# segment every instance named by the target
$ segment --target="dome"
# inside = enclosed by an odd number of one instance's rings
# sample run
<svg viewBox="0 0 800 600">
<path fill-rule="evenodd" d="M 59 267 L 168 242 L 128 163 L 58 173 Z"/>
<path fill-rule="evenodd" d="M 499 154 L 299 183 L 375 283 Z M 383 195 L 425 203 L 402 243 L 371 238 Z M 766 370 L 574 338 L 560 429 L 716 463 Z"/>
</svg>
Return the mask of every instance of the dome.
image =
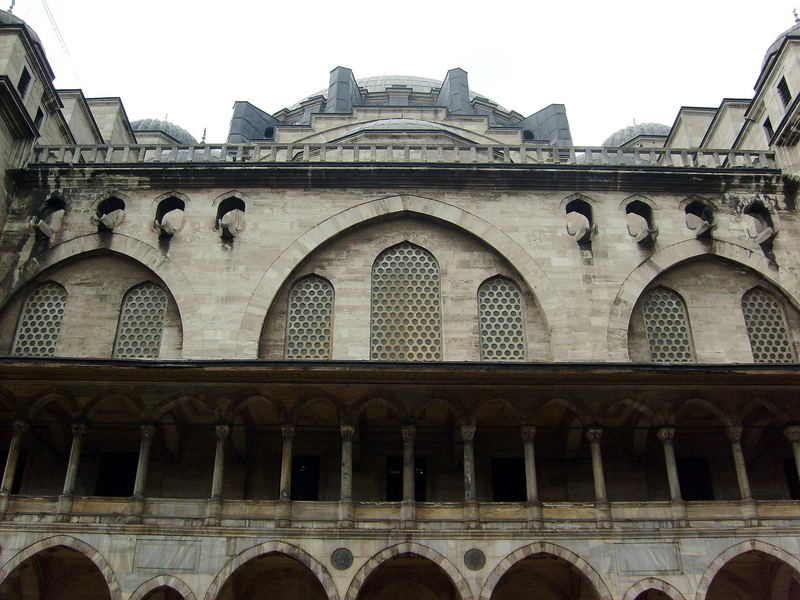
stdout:
<svg viewBox="0 0 800 600">
<path fill-rule="evenodd" d="M 160 131 L 172 137 L 182 144 L 191 145 L 196 145 L 197 141 L 190 133 L 183 128 L 175 124 L 168 121 L 156 119 L 141 119 L 131 123 L 131 126 L 134 131 Z"/>
<path fill-rule="evenodd" d="M 415 76 L 393 75 L 382 75 L 357 79 L 356 82 L 360 89 L 369 93 L 377 93 L 384 92 L 388 87 L 397 86 L 405 86 L 411 88 L 413 92 L 418 93 L 426 94 L 439 89 L 443 82 L 440 80 Z M 310 95 L 291 106 L 288 110 L 293 110 L 297 108 L 306 101 L 318 96 L 324 96 L 327 100 L 328 88 L 326 88 Z M 485 98 L 494 104 L 498 104 L 484 95 L 470 89 L 469 97 L 470 101 L 477 97 Z M 504 109 L 498 105 L 499 108 Z"/>
<path fill-rule="evenodd" d="M 772 44 L 768 49 L 761 66 L 762 71 L 764 69 L 771 58 L 777 54 L 786 38 L 793 36 L 800 36 L 800 22 L 796 22 L 794 25 L 782 33 Z"/>
<path fill-rule="evenodd" d="M 0 10 L 0 25 L 22 25 L 34 42 L 41 46 L 42 44 L 40 39 L 33 29 L 22 20 L 11 13 L 6 11 Z"/>
<path fill-rule="evenodd" d="M 607 147 L 618 147 L 636 137 L 642 135 L 665 136 L 670 133 L 672 127 L 659 123 L 642 123 L 629 126 L 616 131 L 603 142 L 602 146 Z"/>
</svg>

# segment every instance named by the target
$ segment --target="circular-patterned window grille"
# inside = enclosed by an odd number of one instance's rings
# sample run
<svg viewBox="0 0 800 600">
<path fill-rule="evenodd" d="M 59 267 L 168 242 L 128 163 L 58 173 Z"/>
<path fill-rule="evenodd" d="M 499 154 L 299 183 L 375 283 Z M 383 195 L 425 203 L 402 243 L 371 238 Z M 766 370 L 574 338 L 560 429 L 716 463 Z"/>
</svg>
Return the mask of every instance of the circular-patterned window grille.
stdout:
<svg viewBox="0 0 800 600">
<path fill-rule="evenodd" d="M 646 293 L 642 303 L 644 321 L 651 358 L 652 362 L 678 363 L 695 362 L 694 353 L 686 307 L 681 297 L 673 291 L 665 288 L 657 288 Z"/>
<path fill-rule="evenodd" d="M 13 354 L 23 356 L 53 356 L 57 345 L 67 299 L 67 292 L 61 285 L 54 283 L 47 283 L 36 288 L 29 296 L 25 303 L 17 329 L 13 349 Z"/>
<path fill-rule="evenodd" d="M 478 291 L 481 355 L 482 360 L 512 361 L 525 359 L 525 342 L 522 306 L 520 293 L 513 281 L 502 277 L 495 277 L 483 283 Z"/>
<path fill-rule="evenodd" d="M 440 278 L 438 263 L 428 251 L 405 241 L 382 252 L 374 263 L 372 271 L 371 356 L 372 360 L 429 361 L 442 361 Z"/>
<path fill-rule="evenodd" d="M 301 280 L 292 287 L 289 296 L 285 353 L 286 359 L 330 359 L 333 303 L 333 286 L 326 280 L 315 275 Z"/>
<path fill-rule="evenodd" d="M 761 288 L 754 288 L 742 296 L 742 309 L 753 355 L 754 362 L 761 363 L 792 363 L 796 361 L 793 345 L 782 306 L 774 295 Z"/>
<path fill-rule="evenodd" d="M 163 289 L 157 285 L 150 283 L 145 283 L 130 290 L 126 295 L 123 301 L 114 351 L 114 357 L 143 358 L 158 358 L 167 306 L 167 296 Z"/>
</svg>

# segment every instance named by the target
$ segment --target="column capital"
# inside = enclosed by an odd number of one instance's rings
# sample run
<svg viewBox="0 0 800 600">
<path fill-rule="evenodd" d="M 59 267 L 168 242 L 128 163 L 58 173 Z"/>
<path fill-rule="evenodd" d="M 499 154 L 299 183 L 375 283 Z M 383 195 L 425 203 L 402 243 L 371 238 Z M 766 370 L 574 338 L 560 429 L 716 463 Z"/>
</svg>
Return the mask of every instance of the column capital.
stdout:
<svg viewBox="0 0 800 600">
<path fill-rule="evenodd" d="M 476 424 L 460 424 L 460 431 L 463 443 L 470 443 L 473 441 L 476 430 Z"/>
<path fill-rule="evenodd" d="M 592 427 L 585 430 L 587 431 L 585 433 L 587 439 L 591 443 L 597 443 L 600 441 L 603 432 L 602 428 L 596 427 Z"/>
<path fill-rule="evenodd" d="M 231 430 L 231 426 L 228 424 L 215 424 L 215 434 L 217 440 L 222 440 L 227 439 L 230 434 Z"/>
<path fill-rule="evenodd" d="M 29 423 L 23 419 L 14 419 L 12 426 L 12 434 L 15 436 L 20 436 L 26 432 L 30 427 Z"/>
<path fill-rule="evenodd" d="M 660 440 L 664 443 L 670 443 L 673 441 L 676 431 L 675 427 L 659 427 L 657 431 L 657 435 Z"/>
<path fill-rule="evenodd" d="M 142 438 L 145 439 L 152 438 L 155 434 L 157 430 L 157 424 L 148 422 L 149 423 L 144 423 L 140 424 L 140 429 Z"/>
<path fill-rule="evenodd" d="M 783 431 L 784 436 L 791 442 L 800 442 L 800 425 L 788 425 Z"/>
<path fill-rule="evenodd" d="M 408 423 L 401 426 L 401 433 L 404 443 L 409 443 L 414 441 L 415 433 L 416 429 L 416 425 L 412 423 Z"/>
<path fill-rule="evenodd" d="M 283 424 L 280 426 L 283 439 L 291 441 L 293 438 L 295 431 L 295 424 Z"/>
<path fill-rule="evenodd" d="M 341 424 L 340 427 L 341 436 L 344 441 L 352 441 L 355 435 L 355 426 L 350 424 Z"/>
<path fill-rule="evenodd" d="M 743 427 L 739 426 L 728 426 L 725 430 L 726 437 L 728 438 L 730 442 L 740 442 L 742 437 Z"/>
<path fill-rule="evenodd" d="M 521 428 L 521 435 L 524 442 L 533 442 L 535 439 L 536 431 L 536 427 L 532 425 L 523 425 Z"/>
<path fill-rule="evenodd" d="M 81 422 L 76 422 L 72 424 L 72 430 L 73 436 L 82 436 L 88 432 L 89 426 L 87 422 L 83 421 Z"/>
</svg>

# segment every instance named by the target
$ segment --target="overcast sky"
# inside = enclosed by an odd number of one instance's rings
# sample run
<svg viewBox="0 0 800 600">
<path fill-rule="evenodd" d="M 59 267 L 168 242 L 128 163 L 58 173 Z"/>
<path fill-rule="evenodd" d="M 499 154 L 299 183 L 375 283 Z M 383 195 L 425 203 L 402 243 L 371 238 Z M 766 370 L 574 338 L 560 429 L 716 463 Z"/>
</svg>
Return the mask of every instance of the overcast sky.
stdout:
<svg viewBox="0 0 800 600">
<path fill-rule="evenodd" d="M 87 97 L 120 96 L 130 119 L 165 117 L 187 129 L 199 140 L 206 127 L 208 142 L 225 141 L 234 100 L 247 100 L 271 114 L 328 85 L 329 71 L 339 64 L 353 69 L 356 78 L 377 75 L 414 75 L 442 79 L 449 68 L 460 67 L 469 72 L 470 88 L 526 116 L 551 103 L 565 103 L 575 144 L 598 145 L 619 127 L 653 121 L 671 125 L 681 105 L 718 106 L 723 97 L 751 98 L 764 53 L 777 36 L 794 23 L 792 9 L 800 4 L 782 0 L 605 1 L 535 0 L 496 2 L 447 2 L 404 0 L 394 2 L 337 0 L 293 2 L 174 0 L 47 0 L 69 54 L 60 45 L 40 0 L 17 0 L 13 12 L 38 31 L 55 72 L 57 88 L 82 88 Z"/>
</svg>

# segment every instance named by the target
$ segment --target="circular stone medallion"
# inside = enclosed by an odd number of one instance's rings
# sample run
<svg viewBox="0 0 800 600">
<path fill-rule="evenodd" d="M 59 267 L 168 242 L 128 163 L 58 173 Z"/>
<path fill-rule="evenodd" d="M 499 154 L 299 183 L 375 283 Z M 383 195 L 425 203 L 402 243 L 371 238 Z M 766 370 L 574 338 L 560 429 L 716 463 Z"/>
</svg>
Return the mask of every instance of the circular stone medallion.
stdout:
<svg viewBox="0 0 800 600">
<path fill-rule="evenodd" d="M 481 550 L 473 548 L 467 551 L 464 556 L 464 563 L 469 570 L 477 571 L 483 568 L 487 559 Z"/>
<path fill-rule="evenodd" d="M 346 570 L 353 564 L 353 556 L 350 550 L 346 548 L 338 548 L 331 554 L 331 564 L 338 570 Z"/>
</svg>

